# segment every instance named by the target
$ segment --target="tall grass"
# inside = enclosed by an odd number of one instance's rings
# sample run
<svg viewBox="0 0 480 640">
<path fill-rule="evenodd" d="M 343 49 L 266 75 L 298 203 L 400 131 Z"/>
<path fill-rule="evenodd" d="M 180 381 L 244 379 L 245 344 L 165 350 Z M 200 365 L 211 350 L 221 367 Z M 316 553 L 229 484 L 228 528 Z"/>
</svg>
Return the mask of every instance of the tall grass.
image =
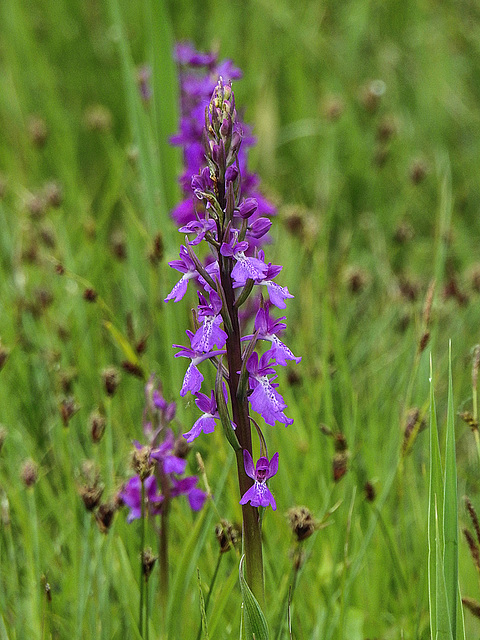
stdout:
<svg viewBox="0 0 480 640">
<path fill-rule="evenodd" d="M 114 398 L 105 395 L 100 372 L 132 357 L 126 316 L 131 312 L 136 338 L 148 334 L 147 351 L 138 359 L 145 373 L 158 372 L 169 400 L 177 399 L 184 369 L 169 345 L 181 341 L 194 297 L 182 308 L 162 304 L 174 280 L 165 262 L 176 257 L 177 234 L 167 212 L 177 202 L 180 158 L 167 139 L 176 130 L 178 90 L 171 43 L 186 37 L 205 50 L 215 45 L 245 71 L 234 90 L 259 140 L 252 162 L 280 210 L 271 249 L 294 298 L 289 304 L 289 346 L 303 357 L 299 377 L 289 370 L 281 381 L 295 426 L 268 431 L 272 449 L 279 451 L 283 470 L 270 484 L 280 508 L 264 518 L 266 609 L 271 638 L 289 638 L 305 639 L 430 638 L 430 627 L 461 638 L 457 584 L 473 598 L 480 599 L 468 548 L 456 533 L 455 486 L 478 506 L 478 465 L 473 434 L 455 415 L 471 408 L 470 350 L 480 339 L 478 264 L 478 105 L 477 6 L 468 2 L 432 7 L 411 2 L 298 2 L 255 0 L 241 2 L 67 2 L 5 0 L 0 5 L 1 130 L 0 269 L 0 339 L 10 352 L 0 373 L 0 421 L 8 431 L 0 455 L 0 638 L 139 638 L 139 529 L 119 511 L 108 534 L 102 534 L 79 496 L 82 462 L 94 459 L 106 486 L 104 499 L 111 499 L 129 474 L 131 441 L 142 436 L 143 381 L 124 372 Z M 180 502 L 171 513 L 171 589 L 165 620 L 160 615 L 156 569 L 148 587 L 150 637 L 195 638 L 202 618 L 199 589 L 209 601 L 206 617 L 209 638 L 238 638 L 240 612 L 239 551 L 224 555 L 211 595 L 209 589 L 219 553 L 213 527 L 219 518 L 240 519 L 232 457 L 219 432 L 198 443 L 214 497 L 196 517 Z M 294 505 L 306 505 L 324 525 L 301 544 L 301 567 L 292 566 L 299 550 L 284 514 Z M 62 205 L 36 216 L 31 199 L 52 179 L 63 187 Z M 344 435 L 348 448 L 346 475 L 333 481 L 334 440 L 319 425 Z M 143 106 L 136 88 L 136 67 L 145 62 L 152 66 L 153 101 Z M 98 445 L 91 442 L 87 419 L 96 406 L 107 415 L 106 435 Z M 420 411 L 408 455 L 401 455 L 408 412 L 414 406 Z M 20 473 L 27 457 L 38 463 L 38 481 L 27 489 Z M 45 119 L 48 135 L 42 147 L 31 131 L 33 115 Z M 79 408 L 65 427 L 58 407 L 71 395 Z M 196 412 L 190 402 L 178 406 L 178 420 L 189 429 Z M 148 259 L 157 233 L 162 233 L 164 256 L 157 266 Z M 112 117 L 93 126 L 87 109 L 101 103 Z M 437 406 L 431 413 L 430 437 L 420 429 L 429 407 L 434 381 Z M 424 303 L 431 280 L 436 279 L 431 316 L 425 328 Z M 436 445 L 434 419 L 447 434 L 445 453 Z M 478 635 L 478 621 L 466 612 L 465 637 Z M 373 110 L 372 80 L 382 80 L 385 91 Z M 125 242 L 126 260 L 111 250 L 115 234 Z M 156 532 L 148 525 L 145 543 L 156 548 Z M 99 293 L 95 304 L 82 298 L 87 287 Z M 448 338 L 453 338 L 450 384 L 448 376 Z M 436 365 L 431 388 L 429 382 L 429 351 Z M 425 349 L 418 348 L 426 329 L 431 334 Z M 368 481 L 377 496 L 369 502 L 365 488 Z M 188 472 L 197 473 L 193 455 Z M 77 379 L 67 383 L 72 367 Z"/>
</svg>

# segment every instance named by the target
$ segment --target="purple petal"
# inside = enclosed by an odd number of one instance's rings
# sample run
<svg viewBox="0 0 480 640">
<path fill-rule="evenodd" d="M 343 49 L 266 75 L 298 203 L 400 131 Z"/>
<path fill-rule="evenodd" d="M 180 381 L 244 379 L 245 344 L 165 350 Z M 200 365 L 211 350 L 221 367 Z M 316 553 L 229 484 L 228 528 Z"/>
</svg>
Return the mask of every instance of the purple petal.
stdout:
<svg viewBox="0 0 480 640">
<path fill-rule="evenodd" d="M 210 433 L 214 431 L 216 425 L 215 420 L 210 414 L 204 414 L 199 418 L 197 419 L 193 426 L 191 430 L 183 435 L 187 442 L 190 443 L 197 437 L 199 436 L 202 431 L 206 434 Z"/>
<path fill-rule="evenodd" d="M 195 365 L 192 362 L 188 367 L 184 377 L 184 379 L 180 394 L 182 397 L 186 395 L 189 390 L 194 396 L 201 389 L 201 385 L 203 381 L 204 377 L 203 376 Z"/>
<path fill-rule="evenodd" d="M 272 477 L 277 473 L 278 469 L 279 454 L 276 452 L 270 461 L 269 466 L 268 474 L 267 475 L 267 479 Z"/>
<path fill-rule="evenodd" d="M 207 495 L 205 492 L 198 488 L 193 488 L 188 494 L 188 498 L 190 506 L 193 511 L 197 511 L 201 510 L 205 502 Z"/>
<path fill-rule="evenodd" d="M 255 469 L 252 457 L 248 450 L 246 449 L 245 448 L 243 453 L 244 459 L 244 464 L 245 472 L 250 478 L 255 479 Z"/>
<path fill-rule="evenodd" d="M 174 473 L 180 475 L 184 473 L 187 463 L 186 459 L 179 458 L 175 456 L 166 456 L 163 463 L 163 469 L 165 474 Z"/>
</svg>

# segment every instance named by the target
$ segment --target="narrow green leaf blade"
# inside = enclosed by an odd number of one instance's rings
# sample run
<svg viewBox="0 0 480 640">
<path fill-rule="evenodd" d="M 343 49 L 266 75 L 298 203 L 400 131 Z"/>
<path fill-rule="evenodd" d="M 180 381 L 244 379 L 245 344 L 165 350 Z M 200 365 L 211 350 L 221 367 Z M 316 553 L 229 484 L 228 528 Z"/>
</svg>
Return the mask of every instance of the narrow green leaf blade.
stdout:
<svg viewBox="0 0 480 640">
<path fill-rule="evenodd" d="M 268 640 L 269 636 L 267 623 L 259 604 L 249 587 L 243 575 L 243 568 L 244 556 L 242 556 L 239 568 L 239 574 L 243 605 L 243 627 L 246 640 Z"/>
<path fill-rule="evenodd" d="M 438 569 L 437 554 L 437 545 L 442 551 L 441 556 L 443 561 L 443 522 L 438 524 L 438 517 L 443 517 L 443 484 L 436 414 L 435 396 L 433 382 L 433 366 L 430 358 L 430 462 L 429 495 L 428 542 L 428 567 L 429 601 L 431 638 L 436 639 L 437 635 L 437 573 Z"/>
<path fill-rule="evenodd" d="M 435 635 L 431 634 L 432 640 L 454 640 L 451 623 L 445 578 L 443 556 L 443 546 L 440 539 L 439 516 L 439 511 L 436 503 L 434 508 L 435 514 L 436 540 L 436 582 L 435 589 L 436 593 L 435 597 L 436 601 L 436 631 Z"/>
<path fill-rule="evenodd" d="M 457 498 L 457 481 L 454 422 L 453 391 L 451 364 L 451 342 L 449 348 L 449 373 L 447 417 L 445 461 L 444 506 L 444 568 L 447 598 L 453 637 L 456 638 L 456 632 L 458 588 L 458 531 Z"/>
</svg>

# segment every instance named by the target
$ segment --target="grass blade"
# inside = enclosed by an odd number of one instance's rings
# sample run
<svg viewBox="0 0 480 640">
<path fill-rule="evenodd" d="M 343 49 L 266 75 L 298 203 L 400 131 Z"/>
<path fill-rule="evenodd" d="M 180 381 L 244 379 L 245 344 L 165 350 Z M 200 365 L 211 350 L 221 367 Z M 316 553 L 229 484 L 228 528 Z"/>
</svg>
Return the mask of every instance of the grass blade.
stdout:
<svg viewBox="0 0 480 640">
<path fill-rule="evenodd" d="M 454 413 L 453 402 L 453 390 L 451 364 L 451 343 L 449 349 L 449 372 L 446 437 L 445 464 L 444 505 L 444 570 L 449 613 L 453 637 L 456 638 L 458 589 L 458 527 L 457 504 L 457 479 L 455 445 Z"/>
<path fill-rule="evenodd" d="M 443 493 L 442 470 L 439 445 L 433 378 L 433 366 L 430 358 L 430 463 L 429 496 L 428 541 L 428 556 L 429 602 L 431 637 L 437 638 L 437 610 L 439 603 L 437 599 L 437 584 L 438 578 L 437 573 L 442 565 L 438 561 L 438 549 L 441 549 L 440 560 L 443 556 L 443 522 L 438 522 L 439 517 L 443 519 Z"/>
</svg>

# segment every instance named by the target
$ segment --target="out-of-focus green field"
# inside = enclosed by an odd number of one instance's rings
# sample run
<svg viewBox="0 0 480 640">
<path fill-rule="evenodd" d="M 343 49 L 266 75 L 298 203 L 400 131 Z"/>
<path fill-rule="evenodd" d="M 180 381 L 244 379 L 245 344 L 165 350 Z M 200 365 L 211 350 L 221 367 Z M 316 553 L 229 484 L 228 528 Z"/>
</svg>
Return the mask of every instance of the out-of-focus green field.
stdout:
<svg viewBox="0 0 480 640">
<path fill-rule="evenodd" d="M 303 362 L 279 378 L 295 425 L 265 429 L 270 449 L 280 453 L 280 471 L 270 484 L 279 508 L 265 515 L 264 534 L 267 613 L 272 639 L 288 638 L 287 605 L 295 545 L 285 514 L 293 505 L 305 505 L 320 519 L 339 502 L 325 527 L 304 542 L 304 563 L 299 573 L 291 609 L 293 637 L 299 640 L 429 639 L 427 572 L 428 433 L 412 438 L 408 455 L 402 454 L 408 410 L 416 406 L 428 423 L 429 357 L 432 353 L 440 430 L 445 424 L 448 340 L 452 340 L 455 411 L 472 411 L 471 350 L 480 339 L 480 162 L 480 10 L 477 2 L 343 1 L 231 0 L 227 2 L 82 0 L 3 0 L 0 4 L 0 345 L 9 354 L 0 372 L 0 422 L 7 432 L 0 455 L 0 639 L 79 638 L 138 638 L 139 523 L 126 524 L 126 510 L 119 511 L 108 534 L 101 534 L 79 495 L 83 461 L 93 459 L 101 471 L 107 501 L 131 474 L 128 461 L 133 438 L 142 439 L 143 381 L 123 371 L 116 396 L 106 397 L 100 372 L 127 359 L 121 343 L 148 335 L 147 351 L 139 357 L 143 372 L 159 374 L 167 399 L 178 401 L 178 419 L 188 430 L 198 413 L 191 400 L 178 398 L 185 363 L 173 358 L 172 342 L 183 342 L 196 295 L 193 290 L 177 305 L 162 302 L 176 279 L 166 262 L 176 258 L 181 239 L 168 214 L 179 198 L 180 153 L 167 144 L 178 120 L 178 84 L 172 52 L 174 40 L 189 40 L 202 50 L 217 48 L 243 70 L 244 78 L 234 84 L 236 99 L 259 140 L 250 164 L 260 174 L 264 191 L 279 205 L 268 259 L 283 264 L 282 281 L 296 297 L 288 303 L 288 343 Z M 150 638 L 195 639 L 201 618 L 196 568 L 206 594 L 219 554 L 213 528 L 219 516 L 238 521 L 241 515 L 232 455 L 220 431 L 196 440 L 216 502 L 194 516 L 185 502 L 174 503 L 171 518 L 171 591 L 166 620 L 159 613 L 157 570 L 150 579 Z M 224 556 L 207 614 L 210 639 L 238 638 L 240 616 L 237 552 Z M 457 417 L 458 498 L 467 493 L 480 509 L 479 462 L 472 430 Z M 459 537 L 461 594 L 480 599 L 477 574 L 464 539 Z M 348 472 L 336 483 L 333 478 L 334 442 L 319 426 L 343 433 L 348 445 Z M 136 68 L 146 63 L 152 66 L 153 99 L 145 108 L 137 92 Z M 91 443 L 88 415 L 98 407 L 107 417 L 106 433 L 99 444 Z M 38 482 L 26 489 L 21 472 L 30 457 L 38 466 Z M 157 265 L 150 260 L 156 234 L 163 236 L 164 256 Z M 429 285 L 436 282 L 428 327 L 423 311 Z M 466 612 L 467 639 L 478 636 L 480 622 Z M 65 427 L 61 417 L 68 400 L 78 409 Z M 90 287 L 99 294 L 94 304 L 83 297 Z M 460 499 L 460 527 L 470 524 Z M 366 500 L 366 482 L 376 491 L 373 503 Z M 149 527 L 146 541 L 155 548 L 155 531 Z M 189 456 L 189 472 L 198 473 L 194 455 Z M 427 330 L 431 337 L 422 353 L 419 346 Z"/>
</svg>

